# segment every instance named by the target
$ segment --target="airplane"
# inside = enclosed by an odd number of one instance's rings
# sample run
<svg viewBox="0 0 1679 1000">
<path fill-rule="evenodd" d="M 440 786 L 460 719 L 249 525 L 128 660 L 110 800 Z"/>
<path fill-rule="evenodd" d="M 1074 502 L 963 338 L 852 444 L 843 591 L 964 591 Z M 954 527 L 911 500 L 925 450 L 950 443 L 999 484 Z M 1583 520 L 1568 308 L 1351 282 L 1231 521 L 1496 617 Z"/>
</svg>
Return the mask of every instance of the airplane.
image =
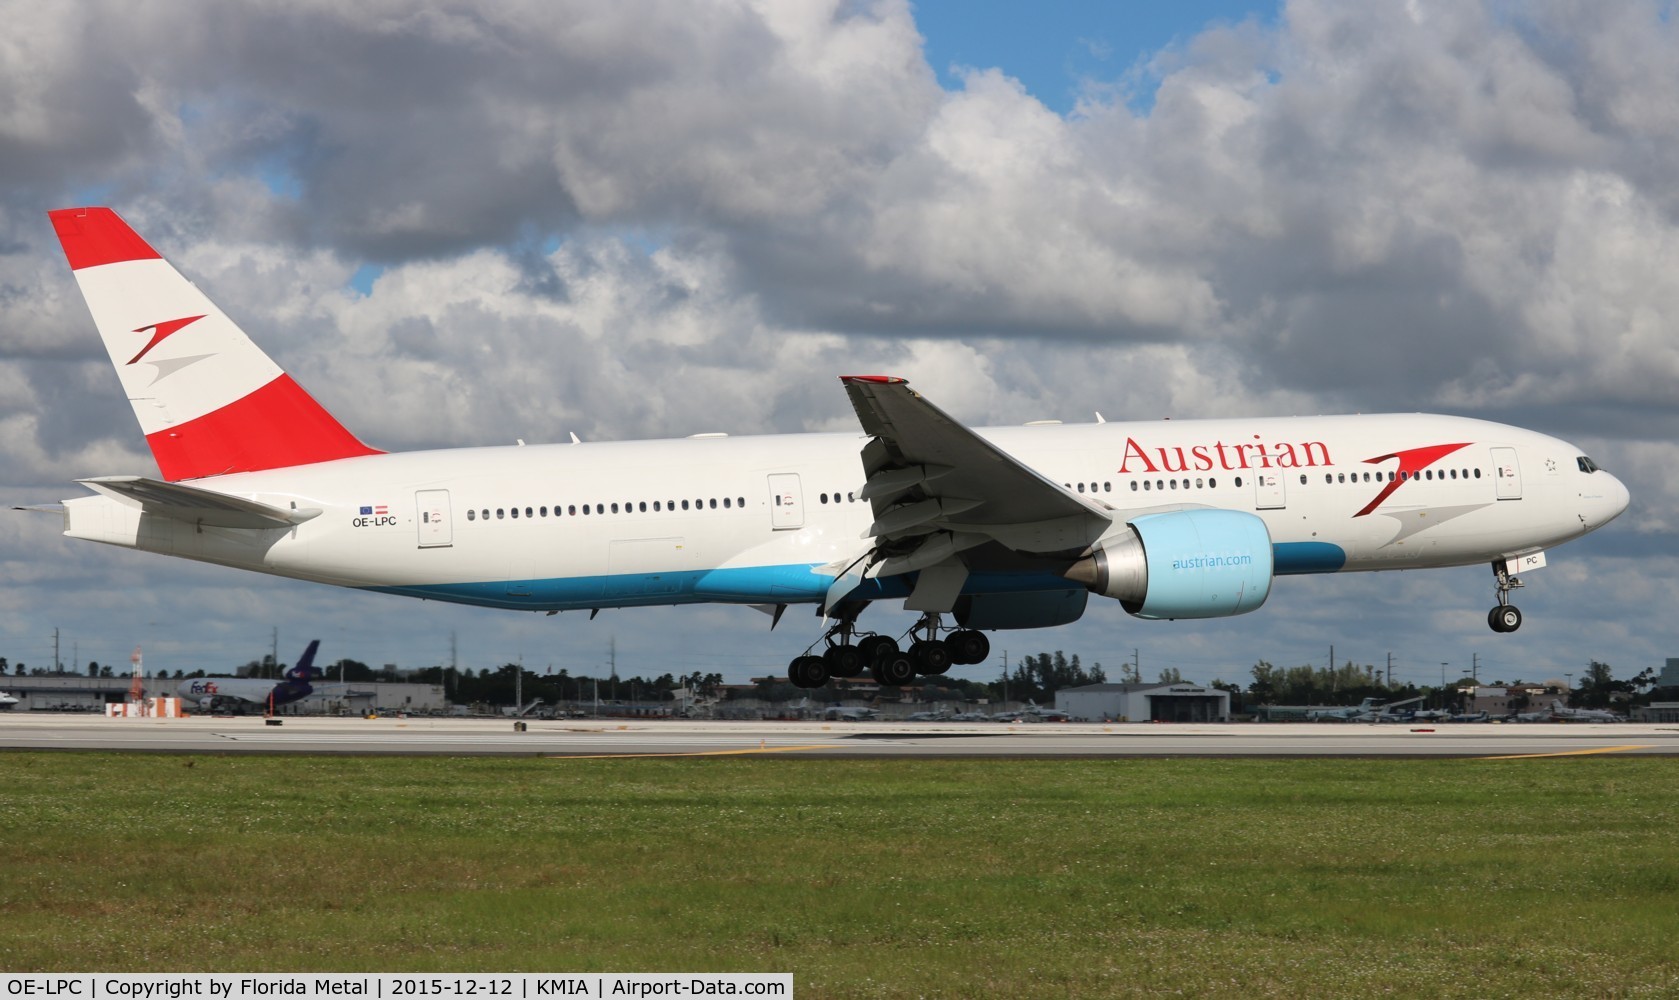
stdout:
<svg viewBox="0 0 1679 1000">
<path fill-rule="evenodd" d="M 1421 695 L 1390 703 L 1385 703 L 1374 709 L 1353 717 L 1352 722 L 1375 722 L 1396 723 L 1413 721 L 1416 715 L 1415 711 L 1397 711 L 1405 707 L 1422 702 L 1425 697 Z"/>
<path fill-rule="evenodd" d="M 1307 721 L 1348 721 L 1371 714 L 1383 703 L 1374 697 L 1365 697 L 1359 705 L 1339 708 L 1309 710 L 1306 714 Z"/>
<path fill-rule="evenodd" d="M 1449 716 L 1445 721 L 1456 723 L 1480 723 L 1490 721 L 1490 713 L 1486 711 L 1480 711 L 1482 712 L 1458 714 Z"/>
<path fill-rule="evenodd" d="M 824 709 L 823 716 L 824 721 L 867 721 L 880 719 L 880 715 L 878 709 L 867 707 L 844 707 L 836 705 Z"/>
<path fill-rule="evenodd" d="M 4 691 L 0 691 L 0 711 L 11 710 L 20 703 L 20 700 L 14 696 Z"/>
<path fill-rule="evenodd" d="M 1109 422 L 968 428 L 893 375 L 841 376 L 862 432 L 547 444 L 386 453 L 359 440 L 109 207 L 52 210 L 49 216 L 160 473 L 107 475 L 77 480 L 94 494 L 31 508 L 61 514 L 66 536 L 282 576 L 395 595 L 545 613 L 697 603 L 742 604 L 780 614 L 794 604 L 815 609 L 821 634 L 788 664 L 790 680 L 805 689 L 868 672 L 884 686 L 988 659 L 990 631 L 1058 626 L 1081 618 L 1093 594 L 1144 620 L 1215 619 L 1258 610 L 1281 575 L 1491 565 L 1496 603 L 1487 616 L 1495 632 L 1514 632 L 1524 619 L 1509 597 L 1550 548 L 1598 529 L 1627 508 L 1628 490 L 1571 443 L 1536 432 L 1476 419 L 1422 414 Z M 888 600 L 920 616 L 898 635 L 861 628 L 859 615 Z"/>
<path fill-rule="evenodd" d="M 1579 709 L 1566 707 L 1560 700 L 1553 700 L 1551 707 L 1551 719 L 1558 721 L 1601 722 L 1618 722 L 1625 721 L 1624 717 L 1611 711 L 1590 709 Z"/>
<path fill-rule="evenodd" d="M 1025 714 L 1039 721 L 1046 722 L 1066 722 L 1070 720 L 1070 714 L 1057 709 L 1040 706 L 1033 700 L 1029 699 Z"/>
<path fill-rule="evenodd" d="M 957 713 L 950 717 L 950 721 L 959 722 L 980 722 L 991 721 L 991 716 L 981 710 L 975 710 Z"/>
<path fill-rule="evenodd" d="M 915 712 L 906 717 L 906 721 L 925 721 L 930 722 L 951 721 L 953 717 L 951 712 L 946 708 L 941 707 L 932 710 Z"/>
<path fill-rule="evenodd" d="M 282 680 L 239 678 L 202 678 L 183 681 L 178 687 L 178 695 L 185 701 L 206 711 L 235 710 L 256 707 L 271 709 L 303 699 L 314 692 L 313 681 L 325 676 L 325 669 L 314 667 L 314 659 L 320 640 L 311 641 L 297 663 L 286 671 Z"/>
</svg>

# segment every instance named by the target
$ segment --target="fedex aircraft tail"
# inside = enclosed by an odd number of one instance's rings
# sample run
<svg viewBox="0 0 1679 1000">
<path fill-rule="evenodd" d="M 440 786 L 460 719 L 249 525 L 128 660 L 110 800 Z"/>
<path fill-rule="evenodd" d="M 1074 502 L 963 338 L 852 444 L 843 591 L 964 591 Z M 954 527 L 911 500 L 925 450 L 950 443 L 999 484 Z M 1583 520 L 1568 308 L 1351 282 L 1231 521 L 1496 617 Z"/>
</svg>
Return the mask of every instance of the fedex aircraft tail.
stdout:
<svg viewBox="0 0 1679 1000">
<path fill-rule="evenodd" d="M 48 214 L 162 475 L 170 481 L 307 464 L 379 453 L 358 440 L 245 335 L 237 326 L 108 207 L 86 207 L 52 211 Z"/>
<path fill-rule="evenodd" d="M 297 663 L 285 672 L 285 679 L 294 681 L 308 682 L 325 675 L 324 669 L 314 667 L 314 659 L 321 640 L 317 639 L 311 641 Z"/>
</svg>

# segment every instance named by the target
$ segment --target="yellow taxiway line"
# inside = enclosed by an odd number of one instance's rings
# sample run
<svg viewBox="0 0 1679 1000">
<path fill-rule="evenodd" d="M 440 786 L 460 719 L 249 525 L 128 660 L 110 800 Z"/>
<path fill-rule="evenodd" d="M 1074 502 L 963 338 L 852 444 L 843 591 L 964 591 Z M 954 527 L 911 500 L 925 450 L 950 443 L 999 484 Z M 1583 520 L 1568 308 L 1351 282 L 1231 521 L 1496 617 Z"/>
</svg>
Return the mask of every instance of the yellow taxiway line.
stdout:
<svg viewBox="0 0 1679 1000">
<path fill-rule="evenodd" d="M 1508 760 L 1576 756 L 1606 754 L 1648 749 L 1650 745 L 1625 745 L 1617 746 L 1554 752 L 1513 755 L 1494 756 L 1479 758 L 1485 760 Z"/>
<path fill-rule="evenodd" d="M 579 754 L 549 754 L 550 759 L 580 760 L 589 759 L 660 758 L 687 757 L 756 755 L 786 752 L 837 749 L 835 744 L 747 748 L 716 750 L 671 752 L 596 754 L 585 755 Z"/>
</svg>

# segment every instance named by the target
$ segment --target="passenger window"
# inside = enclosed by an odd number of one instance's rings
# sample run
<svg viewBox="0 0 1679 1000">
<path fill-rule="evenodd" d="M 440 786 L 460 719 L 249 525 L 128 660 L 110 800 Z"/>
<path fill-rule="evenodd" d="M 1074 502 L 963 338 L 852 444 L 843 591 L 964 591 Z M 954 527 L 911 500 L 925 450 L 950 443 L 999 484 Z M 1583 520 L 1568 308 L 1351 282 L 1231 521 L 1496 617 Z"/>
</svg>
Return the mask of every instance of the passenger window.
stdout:
<svg viewBox="0 0 1679 1000">
<path fill-rule="evenodd" d="M 505 513 L 505 509 L 501 508 L 497 508 L 496 515 L 498 520 L 504 519 Z"/>
<path fill-rule="evenodd" d="M 1239 487 L 1243 485 L 1242 477 L 1238 476 L 1234 478 L 1234 486 Z"/>
<path fill-rule="evenodd" d="M 1308 478 L 1305 474 L 1301 474 L 1299 478 L 1300 484 L 1304 486 L 1308 484 Z"/>
<path fill-rule="evenodd" d="M 1147 491 L 1151 490 L 1151 485 L 1150 481 L 1143 481 L 1142 486 L 1143 490 Z"/>
<path fill-rule="evenodd" d="M 723 500 L 723 506 L 727 509 L 732 507 L 731 498 L 725 497 Z"/>
<path fill-rule="evenodd" d="M 716 498 L 712 498 L 709 502 L 710 509 L 717 509 L 718 504 Z"/>
<path fill-rule="evenodd" d="M 1138 491 L 1139 487 L 1137 481 L 1133 480 L 1130 484 L 1130 487 L 1133 492 Z"/>
<path fill-rule="evenodd" d="M 681 503 L 681 508 L 685 511 L 689 509 L 689 501 L 685 499 Z"/>
<path fill-rule="evenodd" d="M 468 509 L 467 514 L 467 519 L 470 521 L 474 521 L 476 518 L 476 511 L 472 509 Z"/>
</svg>

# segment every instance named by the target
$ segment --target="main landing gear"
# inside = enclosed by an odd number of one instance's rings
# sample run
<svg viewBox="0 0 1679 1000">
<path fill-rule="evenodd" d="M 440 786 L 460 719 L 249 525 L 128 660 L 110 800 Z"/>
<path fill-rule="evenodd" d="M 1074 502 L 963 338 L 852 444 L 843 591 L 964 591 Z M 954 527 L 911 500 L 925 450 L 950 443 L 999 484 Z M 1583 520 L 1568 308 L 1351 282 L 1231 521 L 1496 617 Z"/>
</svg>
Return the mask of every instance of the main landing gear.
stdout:
<svg viewBox="0 0 1679 1000">
<path fill-rule="evenodd" d="M 990 642 L 982 632 L 969 629 L 950 630 L 944 639 L 938 637 L 941 627 L 940 615 L 928 613 L 905 636 L 911 640 L 907 649 L 901 649 L 898 641 L 887 635 L 871 634 L 854 641 L 854 622 L 844 621 L 832 627 L 822 639 L 829 645 L 821 655 L 814 655 L 809 651 L 791 661 L 788 672 L 790 682 L 801 688 L 821 688 L 832 677 L 849 678 L 859 676 L 866 669 L 877 683 L 883 686 L 902 686 L 918 675 L 941 675 L 953 665 L 983 662 L 989 656 Z"/>
<path fill-rule="evenodd" d="M 1501 633 L 1515 632 L 1521 625 L 1523 620 L 1522 612 L 1507 600 L 1511 590 L 1523 587 L 1521 580 L 1509 572 L 1507 564 L 1501 560 L 1491 564 L 1495 575 L 1495 590 L 1498 604 L 1488 612 L 1488 622 L 1493 631 Z"/>
</svg>

